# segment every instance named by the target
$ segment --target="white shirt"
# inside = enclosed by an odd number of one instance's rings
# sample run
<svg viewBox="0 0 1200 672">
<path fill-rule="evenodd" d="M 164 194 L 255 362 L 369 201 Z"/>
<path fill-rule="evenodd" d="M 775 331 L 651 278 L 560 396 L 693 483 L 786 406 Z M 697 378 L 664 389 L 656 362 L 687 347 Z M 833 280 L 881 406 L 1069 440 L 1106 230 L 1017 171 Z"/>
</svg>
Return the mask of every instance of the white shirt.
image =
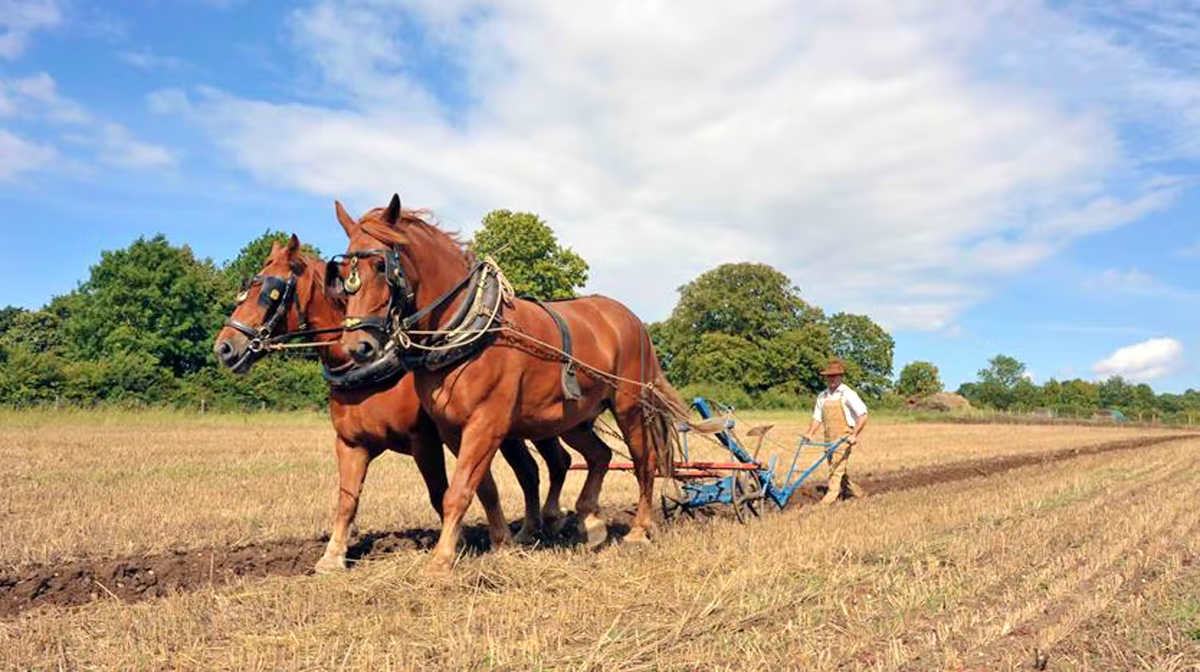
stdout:
<svg viewBox="0 0 1200 672">
<path fill-rule="evenodd" d="M 818 395 L 813 414 L 814 421 L 822 422 L 823 407 L 825 402 L 829 400 L 837 400 L 841 402 L 847 425 L 851 428 L 855 427 L 857 420 L 868 413 L 867 407 L 858 394 L 843 383 L 831 393 L 828 387 Z"/>
</svg>

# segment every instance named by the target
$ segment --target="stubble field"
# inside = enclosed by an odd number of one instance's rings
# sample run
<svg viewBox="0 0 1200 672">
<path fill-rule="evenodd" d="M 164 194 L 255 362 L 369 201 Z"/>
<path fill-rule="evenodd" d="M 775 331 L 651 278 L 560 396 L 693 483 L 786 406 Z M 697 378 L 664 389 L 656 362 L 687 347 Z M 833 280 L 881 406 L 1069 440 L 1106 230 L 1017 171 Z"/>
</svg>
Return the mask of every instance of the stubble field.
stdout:
<svg viewBox="0 0 1200 672">
<path fill-rule="evenodd" d="M 724 515 L 666 525 L 650 548 L 615 545 L 593 554 L 562 538 L 534 548 L 484 550 L 486 534 L 477 527 L 452 579 L 432 580 L 422 572 L 437 523 L 410 459 L 388 454 L 373 465 L 362 500 L 355 569 L 337 577 L 304 574 L 320 555 L 336 492 L 331 429 L 318 415 L 188 416 L 169 414 L 3 413 L 0 421 L 0 665 L 13 668 L 217 668 L 740 669 L 755 667 L 821 669 L 1027 669 L 1045 655 L 1048 669 L 1197 669 L 1200 657 L 1200 439 L 1178 431 L 1115 428 L 924 425 L 875 421 L 851 466 L 868 485 L 870 497 L 825 508 L 804 504 L 744 526 Z M 617 533 L 635 500 L 632 475 L 612 473 L 601 499 Z M 799 415 L 748 416 L 741 425 L 774 424 L 772 449 L 786 454 L 807 420 Z M 510 470 L 496 463 L 510 521 L 519 518 L 520 498 Z M 583 475 L 572 473 L 563 503 L 572 505 Z M 467 523 L 483 524 L 476 506 Z"/>
</svg>

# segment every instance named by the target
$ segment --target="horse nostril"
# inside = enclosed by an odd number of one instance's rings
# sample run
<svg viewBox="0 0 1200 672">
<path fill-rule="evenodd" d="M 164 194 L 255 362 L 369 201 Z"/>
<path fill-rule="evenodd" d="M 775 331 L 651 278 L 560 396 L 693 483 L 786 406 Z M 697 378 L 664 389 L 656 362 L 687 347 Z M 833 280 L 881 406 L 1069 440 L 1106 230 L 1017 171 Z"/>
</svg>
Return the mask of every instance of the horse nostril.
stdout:
<svg viewBox="0 0 1200 672">
<path fill-rule="evenodd" d="M 234 358 L 235 354 L 232 345 L 227 341 L 221 341 L 218 345 L 216 350 L 218 357 L 222 362 L 227 363 Z"/>
<path fill-rule="evenodd" d="M 360 342 L 353 352 L 357 360 L 364 361 L 371 358 L 374 348 L 370 342 L 364 340 Z"/>
</svg>

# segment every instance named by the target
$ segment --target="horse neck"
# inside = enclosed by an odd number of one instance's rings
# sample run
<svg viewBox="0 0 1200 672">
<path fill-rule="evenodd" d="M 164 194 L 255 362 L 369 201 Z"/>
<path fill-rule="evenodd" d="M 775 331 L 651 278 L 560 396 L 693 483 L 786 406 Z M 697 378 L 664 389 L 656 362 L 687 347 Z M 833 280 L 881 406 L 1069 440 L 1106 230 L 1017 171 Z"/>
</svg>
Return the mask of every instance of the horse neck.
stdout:
<svg viewBox="0 0 1200 672">
<path fill-rule="evenodd" d="M 325 276 L 325 266 L 315 260 L 305 259 L 306 275 L 309 279 L 309 295 L 304 310 L 308 324 L 307 329 L 319 330 L 340 327 L 345 320 L 345 311 L 324 293 Z M 319 357 L 330 369 L 351 361 L 348 352 L 340 345 L 319 347 Z M 335 331 L 315 335 L 312 339 L 321 342 L 339 342 L 342 333 Z"/>
<path fill-rule="evenodd" d="M 470 262 L 467 256 L 453 240 L 440 232 L 422 228 L 404 248 L 412 263 L 418 283 L 415 311 L 433 303 L 460 282 L 470 269 Z M 439 327 L 446 314 L 452 314 L 461 301 L 467 300 L 466 291 L 460 291 L 454 298 L 428 315 L 417 325 L 419 329 L 433 330 Z"/>
</svg>

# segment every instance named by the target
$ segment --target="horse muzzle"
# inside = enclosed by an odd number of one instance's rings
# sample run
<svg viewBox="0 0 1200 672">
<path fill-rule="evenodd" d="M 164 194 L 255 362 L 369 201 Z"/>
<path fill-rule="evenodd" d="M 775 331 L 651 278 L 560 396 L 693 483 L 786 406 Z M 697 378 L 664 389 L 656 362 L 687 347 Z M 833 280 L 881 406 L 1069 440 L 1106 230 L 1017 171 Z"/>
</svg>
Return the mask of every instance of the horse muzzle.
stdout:
<svg viewBox="0 0 1200 672">
<path fill-rule="evenodd" d="M 215 356 L 221 364 L 235 374 L 242 374 L 248 372 L 258 357 L 258 352 L 250 347 L 250 342 L 243 334 L 234 333 L 226 338 L 218 338 L 213 349 Z"/>
</svg>

